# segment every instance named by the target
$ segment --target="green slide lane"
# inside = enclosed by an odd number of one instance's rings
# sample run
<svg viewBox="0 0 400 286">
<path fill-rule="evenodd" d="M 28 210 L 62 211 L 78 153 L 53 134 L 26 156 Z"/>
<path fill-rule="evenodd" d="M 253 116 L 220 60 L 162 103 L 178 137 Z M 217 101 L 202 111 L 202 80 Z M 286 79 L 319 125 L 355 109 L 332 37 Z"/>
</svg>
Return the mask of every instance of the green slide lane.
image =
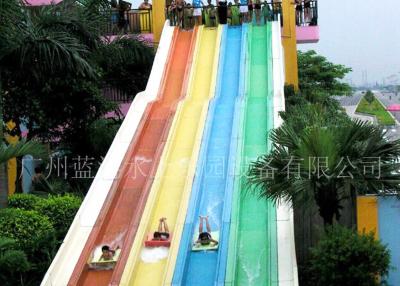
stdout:
<svg viewBox="0 0 400 286">
<path fill-rule="evenodd" d="M 276 220 L 276 209 L 273 204 L 246 192 L 246 173 L 249 163 L 255 160 L 270 149 L 270 143 L 267 144 L 267 134 L 273 127 L 273 86 L 272 63 L 272 35 L 271 24 L 261 26 L 249 26 L 248 42 L 247 75 L 244 109 L 240 123 L 241 125 L 238 145 L 235 187 L 234 193 L 226 280 L 224 285 L 257 285 L 262 286 L 277 285 L 278 276 L 277 263 Z"/>
</svg>

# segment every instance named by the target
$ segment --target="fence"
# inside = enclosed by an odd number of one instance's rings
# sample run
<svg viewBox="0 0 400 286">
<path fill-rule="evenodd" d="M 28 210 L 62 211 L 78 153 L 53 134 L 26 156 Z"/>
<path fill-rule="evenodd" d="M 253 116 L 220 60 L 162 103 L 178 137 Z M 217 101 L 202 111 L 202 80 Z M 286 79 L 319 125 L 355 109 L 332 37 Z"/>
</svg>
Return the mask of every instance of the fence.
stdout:
<svg viewBox="0 0 400 286">
<path fill-rule="evenodd" d="M 246 22 L 264 23 L 280 19 L 283 24 L 282 13 L 282 7 L 280 2 L 274 3 L 262 2 L 264 3 L 225 5 L 221 5 L 193 6 L 189 4 L 179 6 L 175 4 L 166 6 L 166 19 L 170 19 L 170 24 L 174 26 L 179 26 L 185 29 L 192 29 L 196 23 L 196 18 L 201 18 L 201 22 L 208 26 L 215 26 L 220 23 L 234 25 L 240 24 Z M 113 9 L 110 16 L 111 20 L 106 30 L 106 34 L 133 33 L 152 33 L 152 9 L 132 9 L 124 11 Z M 318 0 L 296 0 L 296 26 L 314 26 L 318 25 Z M 226 14 L 226 22 L 220 19 L 222 14 Z"/>
<path fill-rule="evenodd" d="M 299 265 L 303 265 L 309 257 L 309 248 L 317 245 L 323 233 L 324 226 L 323 221 L 319 214 L 317 205 L 302 207 L 294 207 L 294 224 L 296 252 L 297 260 Z M 356 228 L 357 224 L 356 206 L 352 200 L 349 198 L 342 201 L 341 217 L 340 218 L 339 223 L 350 228 Z"/>
<path fill-rule="evenodd" d="M 299 26 L 314 26 L 318 25 L 318 1 L 316 0 L 297 0 L 296 3 L 296 25 Z"/>
<path fill-rule="evenodd" d="M 166 17 L 172 26 L 179 26 L 184 29 L 192 29 L 197 22 L 203 23 L 207 26 L 215 26 L 219 24 L 239 25 L 247 22 L 264 23 L 272 21 L 276 21 L 280 18 L 283 24 L 281 3 L 272 3 L 262 2 L 264 3 L 230 5 L 218 5 L 216 6 L 212 4 L 205 6 L 194 6 L 187 4 L 184 6 L 172 5 L 168 5 L 166 9 Z"/>
<path fill-rule="evenodd" d="M 132 96 L 116 88 L 109 86 L 104 86 L 102 90 L 103 96 L 107 99 L 116 103 L 127 103 L 132 101 Z"/>
<path fill-rule="evenodd" d="M 106 34 L 111 35 L 109 34 L 132 33 L 152 33 L 152 9 L 132 9 L 123 11 L 116 9 L 112 9 L 110 17 L 111 20 L 106 30 Z"/>
</svg>

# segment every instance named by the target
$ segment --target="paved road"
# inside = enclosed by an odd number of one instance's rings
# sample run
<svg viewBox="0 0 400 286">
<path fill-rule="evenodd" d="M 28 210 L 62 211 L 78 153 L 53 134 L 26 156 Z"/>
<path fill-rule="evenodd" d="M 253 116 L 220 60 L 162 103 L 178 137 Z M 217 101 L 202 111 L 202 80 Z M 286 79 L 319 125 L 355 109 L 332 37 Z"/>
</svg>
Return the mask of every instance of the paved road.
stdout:
<svg viewBox="0 0 400 286">
<path fill-rule="evenodd" d="M 346 112 L 351 118 L 358 119 L 365 121 L 374 122 L 376 118 L 366 115 L 355 114 L 355 111 L 360 100 L 363 95 L 360 91 L 350 96 L 345 96 L 335 97 L 344 108 L 345 108 Z M 374 92 L 375 95 L 382 103 L 386 107 L 392 104 L 400 104 L 400 94 L 396 96 L 396 95 L 392 93 L 388 93 Z M 390 140 L 395 140 L 400 139 L 400 127 L 397 123 L 396 126 L 387 127 L 384 129 L 387 133 L 386 137 Z M 400 111 L 395 112 L 390 112 L 394 115 L 398 122 L 400 122 Z"/>
<path fill-rule="evenodd" d="M 374 94 L 387 108 L 389 105 L 396 104 L 400 104 L 400 93 L 397 95 L 393 93 L 387 93 L 375 92 Z"/>
<path fill-rule="evenodd" d="M 335 99 L 338 100 L 342 107 L 343 106 L 356 106 L 360 100 L 362 96 L 361 92 L 358 92 L 351 96 L 336 96 Z"/>
</svg>

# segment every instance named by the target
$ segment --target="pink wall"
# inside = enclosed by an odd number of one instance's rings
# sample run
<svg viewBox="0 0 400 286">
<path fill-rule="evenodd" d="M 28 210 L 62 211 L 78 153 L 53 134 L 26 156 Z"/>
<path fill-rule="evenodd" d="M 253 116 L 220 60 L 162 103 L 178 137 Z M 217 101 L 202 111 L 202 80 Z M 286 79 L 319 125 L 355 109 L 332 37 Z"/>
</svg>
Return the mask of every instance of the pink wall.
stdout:
<svg viewBox="0 0 400 286">
<path fill-rule="evenodd" d="M 297 43 L 301 44 L 304 43 L 317 43 L 319 40 L 319 26 L 298 26 L 297 25 L 296 30 Z"/>
<path fill-rule="evenodd" d="M 30 6 L 41 6 L 55 4 L 57 4 L 63 1 L 61 0 L 25 0 L 26 4 Z"/>
</svg>

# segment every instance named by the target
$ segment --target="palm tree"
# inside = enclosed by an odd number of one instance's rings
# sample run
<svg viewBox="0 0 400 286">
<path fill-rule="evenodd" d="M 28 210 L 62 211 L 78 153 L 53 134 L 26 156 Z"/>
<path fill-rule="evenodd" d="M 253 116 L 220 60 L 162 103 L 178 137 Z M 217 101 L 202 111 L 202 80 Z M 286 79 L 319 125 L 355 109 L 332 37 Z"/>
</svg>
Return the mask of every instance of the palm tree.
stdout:
<svg viewBox="0 0 400 286">
<path fill-rule="evenodd" d="M 380 127 L 357 121 L 342 122 L 338 124 L 323 125 L 317 122 L 324 122 L 316 117 L 314 123 L 307 127 L 294 129 L 292 125 L 286 122 L 279 128 L 272 131 L 271 138 L 273 146 L 273 150 L 270 154 L 259 157 L 257 161 L 252 163 L 248 172 L 250 189 L 261 197 L 267 198 L 277 202 L 282 200 L 290 203 L 306 205 L 312 203 L 316 203 L 326 226 L 333 224 L 335 218 L 339 219 L 342 200 L 348 197 L 356 200 L 356 193 L 367 193 L 383 195 L 389 193 L 400 193 L 400 175 L 398 171 L 400 166 L 397 162 L 400 155 L 400 140 L 390 142 L 385 139 L 385 134 Z"/>
<path fill-rule="evenodd" d="M 4 191 L 0 191 L 0 208 L 3 208 L 7 206 L 8 197 L 8 193 L 7 191 L 8 187 L 7 178 L 7 173 L 5 169 L 6 167 L 6 163 L 9 159 L 17 157 L 21 157 L 27 155 L 31 155 L 38 158 L 43 158 L 47 155 L 47 151 L 45 147 L 39 143 L 34 141 L 29 141 L 27 142 L 23 140 L 14 145 L 8 145 L 8 146 L 4 143 L 0 144 L 0 189 Z"/>
<path fill-rule="evenodd" d="M 88 18 L 92 17 L 93 22 L 87 21 L 78 21 L 76 14 L 70 13 L 67 6 L 72 2 L 67 0 L 62 14 L 56 7 L 48 7 L 35 12 L 25 7 L 22 1 L 11 0 L 9 1 L 0 1 L 0 131 L 0 158 L 11 158 L 10 154 L 21 156 L 34 152 L 36 147 L 35 143 L 20 144 L 16 146 L 3 147 L 3 94 L 2 85 L 3 81 L 2 74 L 7 73 L 11 74 L 17 73 L 21 70 L 28 70 L 31 75 L 39 81 L 47 79 L 40 78 L 42 74 L 62 73 L 69 71 L 73 71 L 79 76 L 96 77 L 95 69 L 88 63 L 89 51 L 89 45 L 96 45 L 100 40 L 99 32 L 93 36 L 94 27 L 97 23 L 92 15 L 96 3 L 104 2 L 104 0 L 98 0 L 86 1 L 87 7 L 93 9 L 77 15 L 83 15 Z M 7 201 L 7 177 L 5 161 L 0 161 L 0 206 L 4 206 Z M 85 43 L 80 42 L 85 38 Z"/>
</svg>

